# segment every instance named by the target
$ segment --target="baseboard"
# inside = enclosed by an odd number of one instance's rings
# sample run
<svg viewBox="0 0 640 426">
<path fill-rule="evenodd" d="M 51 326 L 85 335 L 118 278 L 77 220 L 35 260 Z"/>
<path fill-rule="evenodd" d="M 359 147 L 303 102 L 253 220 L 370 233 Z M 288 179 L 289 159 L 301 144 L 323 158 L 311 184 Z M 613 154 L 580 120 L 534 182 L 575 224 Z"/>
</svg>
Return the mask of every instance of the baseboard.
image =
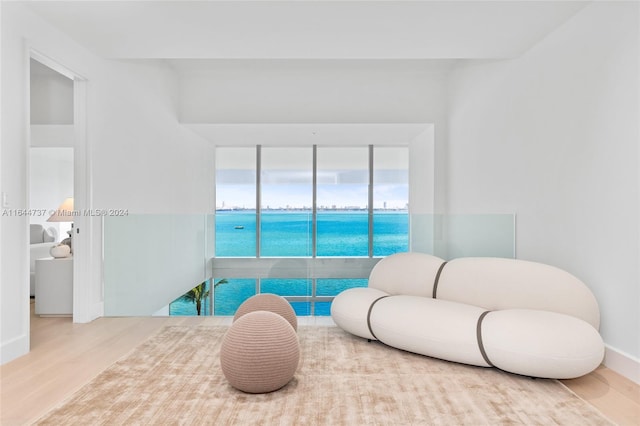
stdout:
<svg viewBox="0 0 640 426">
<path fill-rule="evenodd" d="M 605 345 L 605 352 L 604 365 L 608 368 L 620 374 L 638 384 L 640 384 L 640 359 L 637 358 L 631 355 L 616 349 L 608 345 Z"/>
<path fill-rule="evenodd" d="M 29 351 L 29 335 L 21 335 L 6 342 L 2 342 L 0 349 L 0 365 L 5 364 L 15 359 L 28 353 Z"/>
<path fill-rule="evenodd" d="M 104 303 L 102 302 L 96 302 L 98 303 L 93 303 L 91 309 L 91 320 L 93 320 L 104 316 Z"/>
</svg>

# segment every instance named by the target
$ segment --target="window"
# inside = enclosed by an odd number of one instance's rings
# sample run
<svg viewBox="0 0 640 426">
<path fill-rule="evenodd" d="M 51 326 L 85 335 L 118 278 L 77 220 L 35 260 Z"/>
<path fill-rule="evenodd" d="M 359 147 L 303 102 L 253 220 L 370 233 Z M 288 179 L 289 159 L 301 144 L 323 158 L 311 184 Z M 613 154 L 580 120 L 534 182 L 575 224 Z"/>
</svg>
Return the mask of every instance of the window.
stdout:
<svg viewBox="0 0 640 426">
<path fill-rule="evenodd" d="M 369 256 L 369 219 L 368 215 L 369 195 L 369 157 L 367 147 L 341 148 L 326 147 L 317 149 L 317 256 Z"/>
<path fill-rule="evenodd" d="M 260 256 L 285 257 L 312 256 L 312 222 L 313 186 L 312 175 L 313 151 L 308 148 L 270 148 L 261 149 L 260 176 L 260 197 L 261 201 L 260 220 Z"/>
<path fill-rule="evenodd" d="M 217 256 L 235 257 L 248 256 L 255 256 L 256 252 L 256 148 L 240 147 L 242 148 L 222 148 L 216 150 L 216 242 L 220 242 L 216 247 Z"/>
<path fill-rule="evenodd" d="M 408 153 L 406 148 L 390 147 L 380 147 L 375 149 L 373 161 L 373 203 L 374 209 L 373 256 L 386 256 L 398 252 L 407 251 L 409 242 L 408 205 Z"/>
<path fill-rule="evenodd" d="M 214 314 L 232 315 L 243 300 L 256 293 L 274 293 L 286 297 L 299 315 L 328 315 L 332 298 L 346 288 L 368 285 L 366 278 L 377 257 L 408 250 L 408 148 L 367 146 L 347 147 L 257 147 L 247 148 L 216 148 L 216 227 L 214 273 L 218 279 L 227 278 L 228 283 L 215 290 Z"/>
</svg>

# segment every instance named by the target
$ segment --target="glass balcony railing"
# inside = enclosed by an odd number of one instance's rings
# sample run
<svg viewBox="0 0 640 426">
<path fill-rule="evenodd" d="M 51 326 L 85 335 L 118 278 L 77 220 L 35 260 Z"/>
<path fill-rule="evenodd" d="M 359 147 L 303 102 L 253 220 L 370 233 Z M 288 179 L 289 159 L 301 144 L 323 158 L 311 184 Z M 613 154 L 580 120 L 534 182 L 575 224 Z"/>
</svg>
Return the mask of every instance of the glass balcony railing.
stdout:
<svg viewBox="0 0 640 426">
<path fill-rule="evenodd" d="M 374 257 L 362 256 L 360 252 L 350 256 L 345 239 L 350 224 L 340 216 L 342 231 L 332 256 L 310 255 L 306 248 L 297 257 L 288 252 L 283 256 L 257 257 L 241 245 L 245 243 L 256 245 L 256 233 L 251 231 L 251 217 L 242 222 L 242 214 L 229 220 L 230 211 L 225 213 L 218 224 L 214 215 L 138 215 L 104 218 L 104 303 L 106 316 L 197 315 L 197 303 L 186 295 L 202 282 L 207 296 L 201 298 L 201 315 L 233 315 L 240 304 L 250 296 L 260 293 L 276 293 L 288 299 L 298 315 L 329 315 L 332 298 L 347 288 L 366 286 L 370 271 L 380 258 L 394 252 L 411 251 L 433 254 L 444 259 L 472 256 L 515 257 L 515 214 L 460 215 L 406 215 L 403 222 L 390 217 L 386 218 L 396 230 L 373 236 Z M 331 247 L 332 243 L 326 235 L 315 240 Z M 289 244 L 285 233 L 273 246 Z M 309 235 L 306 247 L 313 245 L 313 235 Z M 376 251 L 376 241 L 382 241 L 382 249 Z M 385 249 L 385 241 L 390 243 L 395 248 Z M 222 230 L 221 223 L 225 224 L 234 228 Z M 250 239 L 242 237 L 251 233 Z"/>
<path fill-rule="evenodd" d="M 210 276 L 208 269 L 212 255 L 209 244 L 214 215 L 192 214 L 134 214 L 126 216 L 107 216 L 103 218 L 103 291 L 105 316 L 150 316 L 167 306 L 176 298 L 203 282 Z"/>
</svg>

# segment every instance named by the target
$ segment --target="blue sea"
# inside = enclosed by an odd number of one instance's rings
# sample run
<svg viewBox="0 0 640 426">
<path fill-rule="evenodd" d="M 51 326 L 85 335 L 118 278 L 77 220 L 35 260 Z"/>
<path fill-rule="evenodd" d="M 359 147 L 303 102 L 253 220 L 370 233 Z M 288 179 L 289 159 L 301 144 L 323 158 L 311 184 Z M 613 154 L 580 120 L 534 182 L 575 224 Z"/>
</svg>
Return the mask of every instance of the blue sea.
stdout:
<svg viewBox="0 0 640 426">
<path fill-rule="evenodd" d="M 260 251 L 262 257 L 312 257 L 312 213 L 296 211 L 267 211 L 261 212 L 261 244 Z M 318 211 L 317 216 L 317 257 L 368 256 L 368 213 L 364 211 Z M 220 211 L 216 213 L 216 257 L 256 257 L 256 211 L 237 211 Z M 408 250 L 408 215 L 406 211 L 375 211 L 373 218 L 374 229 L 373 250 L 374 258 Z M 215 286 L 214 315 L 232 315 L 243 301 L 256 294 L 256 279 L 230 279 L 226 282 Z M 311 296 L 313 283 L 309 278 L 294 279 L 262 279 L 260 283 L 261 292 L 278 294 L 284 296 Z M 367 286 L 367 279 L 317 279 L 316 284 L 316 296 L 334 296 L 347 288 Z M 293 301 L 292 305 L 297 315 L 329 315 L 330 302 L 298 302 Z M 170 315 L 197 315 L 194 303 L 178 299 L 170 305 Z M 208 299 L 203 305 L 202 315 L 212 315 L 210 303 Z M 216 284 L 225 277 L 214 277 L 212 281 Z"/>
</svg>

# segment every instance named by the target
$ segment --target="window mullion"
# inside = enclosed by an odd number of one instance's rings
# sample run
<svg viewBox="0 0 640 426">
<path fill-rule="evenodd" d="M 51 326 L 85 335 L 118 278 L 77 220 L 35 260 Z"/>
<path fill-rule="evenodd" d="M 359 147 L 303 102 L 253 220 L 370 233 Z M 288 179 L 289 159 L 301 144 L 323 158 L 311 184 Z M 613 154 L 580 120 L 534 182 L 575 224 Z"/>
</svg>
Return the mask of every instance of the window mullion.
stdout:
<svg viewBox="0 0 640 426">
<path fill-rule="evenodd" d="M 312 165 L 312 256 L 313 258 L 317 257 L 317 145 L 313 144 Z"/>
<path fill-rule="evenodd" d="M 368 169 L 369 173 L 368 196 L 368 254 L 369 258 L 373 257 L 373 235 L 374 231 L 373 214 L 373 205 L 374 199 L 373 195 L 374 173 L 374 152 L 373 145 L 369 145 L 368 148 Z"/>
<path fill-rule="evenodd" d="M 256 258 L 260 258 L 261 234 L 261 182 L 261 145 L 256 145 Z"/>
</svg>

